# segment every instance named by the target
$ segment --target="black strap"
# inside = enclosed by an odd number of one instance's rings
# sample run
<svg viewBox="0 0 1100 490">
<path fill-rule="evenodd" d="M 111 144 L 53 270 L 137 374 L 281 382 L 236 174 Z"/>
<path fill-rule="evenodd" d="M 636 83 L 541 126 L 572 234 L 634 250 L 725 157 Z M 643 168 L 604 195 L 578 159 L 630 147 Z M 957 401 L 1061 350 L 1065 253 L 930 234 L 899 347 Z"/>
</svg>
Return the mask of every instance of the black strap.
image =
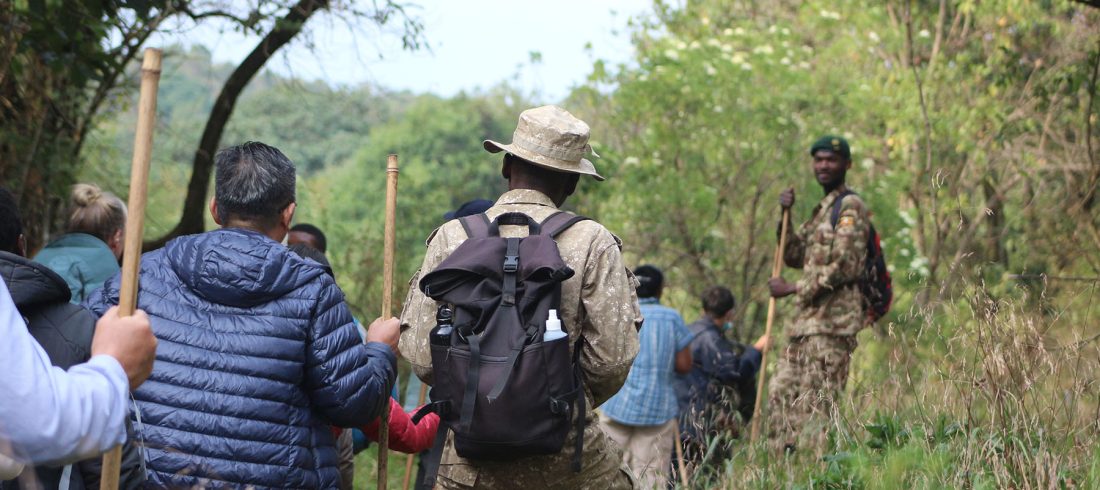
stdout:
<svg viewBox="0 0 1100 490">
<path fill-rule="evenodd" d="M 490 221 L 485 213 L 479 213 L 479 214 L 458 218 L 468 238 L 483 237 L 488 236 Z"/>
<path fill-rule="evenodd" d="M 423 488 L 435 488 L 435 484 L 437 477 L 443 451 L 449 430 L 446 426 L 441 424 L 437 429 L 435 441 L 428 457 L 424 458 L 422 452 L 422 460 L 425 470 L 425 475 L 423 483 Z"/>
<path fill-rule="evenodd" d="M 586 425 L 586 397 L 584 387 L 584 376 L 579 363 L 580 355 L 580 351 L 583 345 L 584 336 L 580 336 L 575 343 L 573 357 L 574 374 L 579 392 L 577 396 L 576 404 L 577 408 L 575 427 L 576 434 L 575 435 L 574 455 L 572 463 L 572 468 L 575 473 L 580 473 L 582 469 L 584 437 L 584 432 Z"/>
<path fill-rule="evenodd" d="M 451 404 L 450 400 L 443 400 L 426 404 L 418 409 L 412 416 L 411 420 L 414 425 L 418 424 L 421 419 L 431 413 L 437 413 L 441 418 L 450 412 Z"/>
<path fill-rule="evenodd" d="M 555 239 L 566 230 L 578 222 L 588 220 L 589 218 L 563 211 L 560 211 L 553 214 L 544 220 L 541 225 L 542 229 L 541 234 L 549 236 Z"/>
<path fill-rule="evenodd" d="M 490 392 L 487 397 L 489 403 L 494 402 L 500 395 L 507 384 L 514 369 L 516 363 L 523 349 L 531 338 L 539 329 L 535 326 L 530 325 L 525 329 L 526 333 L 524 340 L 515 345 L 510 353 L 506 363 L 506 368 L 503 375 Z M 516 310 L 517 320 L 519 314 L 518 309 Z"/>
<path fill-rule="evenodd" d="M 517 284 L 517 278 L 520 258 L 519 255 L 520 238 L 506 238 L 506 246 L 505 259 L 503 264 L 502 307 L 510 307 L 514 306 L 516 302 Z"/>
<path fill-rule="evenodd" d="M 856 194 L 850 190 L 845 190 L 838 195 L 834 200 L 831 212 L 831 224 L 834 229 L 838 222 L 841 211 L 842 202 L 844 197 L 851 194 Z"/>
<path fill-rule="evenodd" d="M 469 431 L 472 423 L 472 419 L 479 385 L 480 355 L 480 346 L 481 334 L 472 335 L 467 338 L 470 349 L 470 357 L 467 375 L 466 386 L 460 416 L 459 426 L 462 430 Z"/>
<path fill-rule="evenodd" d="M 515 212 L 510 212 L 499 215 L 490 223 L 488 232 L 490 236 L 499 236 L 499 227 L 507 225 L 522 226 L 527 226 L 529 235 L 536 235 L 541 233 L 541 225 L 531 217 L 523 213 Z"/>
</svg>

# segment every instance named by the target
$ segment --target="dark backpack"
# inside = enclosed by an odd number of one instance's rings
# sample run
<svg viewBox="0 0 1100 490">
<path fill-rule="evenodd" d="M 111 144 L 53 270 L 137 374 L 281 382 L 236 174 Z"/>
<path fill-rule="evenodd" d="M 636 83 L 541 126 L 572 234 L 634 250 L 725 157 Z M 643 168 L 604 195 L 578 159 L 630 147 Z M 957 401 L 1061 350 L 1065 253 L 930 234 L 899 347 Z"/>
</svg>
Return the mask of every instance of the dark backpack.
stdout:
<svg viewBox="0 0 1100 490">
<path fill-rule="evenodd" d="M 560 309 L 561 283 L 575 274 L 561 258 L 554 238 L 574 224 L 586 218 L 559 211 L 540 224 L 523 213 L 507 213 L 490 222 L 484 213 L 460 219 L 469 238 L 433 271 L 423 277 L 418 286 L 429 297 L 444 304 L 440 308 L 453 308 L 452 329 L 442 323 L 431 330 L 431 355 L 435 375 L 431 395 L 433 402 L 415 415 L 417 419 L 431 410 L 439 414 L 442 425 L 454 432 L 454 447 L 459 456 L 475 460 L 511 460 L 526 456 L 560 453 L 570 429 L 577 431 L 573 470 L 579 471 L 584 424 L 585 402 L 577 360 L 581 345 L 579 338 L 571 357 L 568 336 L 550 342 L 543 341 L 549 309 Z M 522 238 L 501 238 L 498 228 L 503 225 L 527 225 L 530 234 Z M 446 436 L 446 429 L 438 431 L 437 447 Z M 576 327 L 563 324 L 563 332 Z"/>
<path fill-rule="evenodd" d="M 872 321 L 876 321 L 884 316 L 888 311 L 892 302 L 892 280 L 888 271 L 881 245 L 880 237 L 873 225 L 869 223 L 868 237 L 866 246 L 867 252 L 863 276 L 860 281 L 860 289 L 864 298 L 865 306 Z M 835 198 L 831 215 L 831 224 L 835 228 L 839 219 L 843 197 L 855 193 L 847 189 Z"/>
</svg>

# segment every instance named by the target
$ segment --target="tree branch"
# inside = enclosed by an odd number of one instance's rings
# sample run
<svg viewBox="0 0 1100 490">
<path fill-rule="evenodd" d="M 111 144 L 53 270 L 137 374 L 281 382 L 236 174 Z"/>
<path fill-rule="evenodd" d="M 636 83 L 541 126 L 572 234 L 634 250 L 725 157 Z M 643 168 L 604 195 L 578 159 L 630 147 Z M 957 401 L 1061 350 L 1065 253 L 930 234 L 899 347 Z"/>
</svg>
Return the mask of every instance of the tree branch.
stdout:
<svg viewBox="0 0 1100 490">
<path fill-rule="evenodd" d="M 193 161 L 193 169 L 180 221 L 174 229 L 161 238 L 145 243 L 144 250 L 151 250 L 161 247 L 174 237 L 202 232 L 204 228 L 204 214 L 214 157 L 226 125 L 241 94 L 249 82 L 262 68 L 278 49 L 285 45 L 300 33 L 306 21 L 318 11 L 328 7 L 328 0 L 302 0 L 282 18 L 278 20 L 273 28 L 233 72 L 225 82 L 208 118 Z"/>
</svg>

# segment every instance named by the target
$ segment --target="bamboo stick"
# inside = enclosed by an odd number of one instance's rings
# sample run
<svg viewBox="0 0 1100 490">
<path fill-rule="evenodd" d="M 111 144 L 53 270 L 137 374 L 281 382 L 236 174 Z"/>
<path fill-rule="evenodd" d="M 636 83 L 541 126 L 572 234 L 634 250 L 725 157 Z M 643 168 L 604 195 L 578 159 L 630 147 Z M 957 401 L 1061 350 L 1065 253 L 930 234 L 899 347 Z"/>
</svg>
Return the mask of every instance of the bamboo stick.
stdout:
<svg viewBox="0 0 1100 490">
<path fill-rule="evenodd" d="M 395 232 L 398 174 L 398 162 L 397 155 L 389 154 L 387 160 L 387 179 L 384 239 L 383 283 L 382 319 L 389 319 L 392 315 L 392 298 L 395 243 Z M 386 490 L 388 475 L 388 445 L 390 409 L 390 404 L 387 398 L 380 418 L 378 459 L 377 463 L 378 475 L 377 490 Z"/>
<path fill-rule="evenodd" d="M 750 441 L 754 442 L 758 440 L 762 415 L 761 408 L 765 385 L 767 362 L 767 355 L 770 349 L 772 331 L 774 320 L 776 304 L 776 298 L 772 296 L 769 300 L 765 334 L 768 340 L 763 349 L 760 368 L 758 375 L 758 384 L 751 426 L 751 434 Z M 772 278 L 779 278 L 781 269 L 783 254 L 785 248 L 789 221 L 789 209 L 784 209 L 782 217 L 780 240 L 774 255 Z"/>
<path fill-rule="evenodd" d="M 141 82 L 137 126 L 135 135 L 128 203 L 128 213 L 126 222 L 118 316 L 132 316 L 137 306 L 138 275 L 142 244 L 144 218 L 147 196 L 148 179 L 157 101 L 157 92 L 161 70 L 162 53 L 159 49 L 147 48 L 144 53 L 141 71 Z M 118 488 L 121 468 L 121 446 L 117 446 L 103 455 L 100 490 L 114 490 Z"/>
</svg>

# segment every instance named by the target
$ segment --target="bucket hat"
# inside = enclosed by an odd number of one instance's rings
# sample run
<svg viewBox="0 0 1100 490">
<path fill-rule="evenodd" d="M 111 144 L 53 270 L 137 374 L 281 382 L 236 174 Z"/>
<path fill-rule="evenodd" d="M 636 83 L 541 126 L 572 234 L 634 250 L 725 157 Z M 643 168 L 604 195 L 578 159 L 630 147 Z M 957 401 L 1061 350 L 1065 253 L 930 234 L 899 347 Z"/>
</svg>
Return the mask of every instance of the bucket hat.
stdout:
<svg viewBox="0 0 1100 490">
<path fill-rule="evenodd" d="M 483 145 L 486 150 L 492 153 L 506 152 L 538 166 L 557 171 L 591 176 L 603 182 L 604 177 L 599 174 L 592 163 L 584 157 L 588 154 L 598 157 L 588 143 L 590 132 L 588 125 L 560 107 L 549 105 L 526 110 L 521 113 L 510 144 L 505 144 L 492 140 L 484 140 Z"/>
</svg>

